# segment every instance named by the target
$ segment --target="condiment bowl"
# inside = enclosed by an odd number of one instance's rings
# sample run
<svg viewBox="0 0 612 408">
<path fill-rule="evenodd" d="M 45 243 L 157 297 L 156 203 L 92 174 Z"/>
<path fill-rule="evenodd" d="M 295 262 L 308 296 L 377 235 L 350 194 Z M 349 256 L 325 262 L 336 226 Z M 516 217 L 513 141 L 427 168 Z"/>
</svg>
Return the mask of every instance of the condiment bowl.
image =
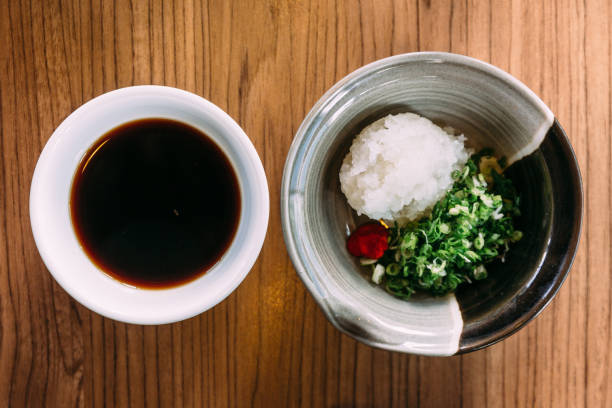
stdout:
<svg viewBox="0 0 612 408">
<path fill-rule="evenodd" d="M 316 103 L 297 131 L 286 161 L 281 192 L 282 225 L 289 254 L 298 274 L 331 323 L 345 333 L 369 345 L 389 350 L 426 355 L 446 356 L 476 350 L 492 344 L 515 332 L 540 313 L 556 294 L 569 271 L 578 245 L 582 215 L 582 187 L 578 165 L 569 141 L 550 109 L 527 87 L 509 74 L 484 62 L 461 55 L 432 52 L 424 52 L 393 56 L 367 65 L 350 74 L 335 85 Z M 506 171 L 521 194 L 521 213 L 516 227 L 523 231 L 523 239 L 511 248 L 504 260 L 487 265 L 489 279 L 460 287 L 455 293 L 442 297 L 415 295 L 408 301 L 397 299 L 369 280 L 369 273 L 346 250 L 347 235 L 364 220 L 350 208 L 339 187 L 339 169 L 354 137 L 365 126 L 386 115 L 400 112 L 414 112 L 465 134 L 468 146 L 474 148 L 491 147 L 498 155 L 507 157 L 510 166 Z"/>
<path fill-rule="evenodd" d="M 120 89 L 98 96 L 77 109 L 60 124 L 48 141 L 40 156 L 33 177 L 30 194 L 30 221 L 36 244 L 44 263 L 57 282 L 73 297 L 83 305 L 100 314 L 119 321 L 140 324 L 160 324 L 178 321 L 194 316 L 214 306 L 228 296 L 246 277 L 257 258 L 266 234 L 269 211 L 269 196 L 265 173 L 257 152 L 247 136 L 233 119 L 214 104 L 196 95 L 179 89 L 159 86 L 135 86 Z M 125 284 L 104 273 L 85 253 L 75 233 L 70 214 L 70 192 L 75 173 L 82 159 L 91 147 L 102 135 L 122 124 L 143 118 L 163 118 L 182 122 L 203 132 L 221 149 L 230 162 L 237 176 L 241 199 L 241 210 L 237 230 L 231 243 L 218 262 L 197 279 L 179 286 L 161 289 L 144 289 Z M 210 199 L 215 200 L 215 191 L 210 191 Z"/>
</svg>

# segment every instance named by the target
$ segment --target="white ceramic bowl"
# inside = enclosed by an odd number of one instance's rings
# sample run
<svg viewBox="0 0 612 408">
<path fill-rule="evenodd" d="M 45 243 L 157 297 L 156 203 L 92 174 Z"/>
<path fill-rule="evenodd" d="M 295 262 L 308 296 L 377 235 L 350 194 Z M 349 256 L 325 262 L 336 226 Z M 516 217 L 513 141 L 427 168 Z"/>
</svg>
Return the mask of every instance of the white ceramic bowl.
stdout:
<svg viewBox="0 0 612 408">
<path fill-rule="evenodd" d="M 45 264 L 58 283 L 75 299 L 93 311 L 116 320 L 139 324 L 160 324 L 178 321 L 194 316 L 214 306 L 230 294 L 248 274 L 260 251 L 266 234 L 269 212 L 269 195 L 265 173 L 257 152 L 247 136 L 232 118 L 212 103 L 198 96 L 179 89 L 157 86 L 135 86 L 112 91 L 89 101 L 67 117 L 55 131 L 45 146 L 35 169 L 30 191 L 30 220 L 36 244 Z M 167 118 L 183 122 L 201 130 L 215 141 L 229 159 L 238 177 L 242 200 L 239 226 L 231 245 L 219 261 L 201 277 L 181 286 L 165 289 L 140 289 L 123 284 L 104 273 L 89 259 L 80 246 L 71 222 L 69 199 L 74 174 L 83 156 L 92 144 L 108 131 L 123 123 L 142 118 Z"/>
</svg>

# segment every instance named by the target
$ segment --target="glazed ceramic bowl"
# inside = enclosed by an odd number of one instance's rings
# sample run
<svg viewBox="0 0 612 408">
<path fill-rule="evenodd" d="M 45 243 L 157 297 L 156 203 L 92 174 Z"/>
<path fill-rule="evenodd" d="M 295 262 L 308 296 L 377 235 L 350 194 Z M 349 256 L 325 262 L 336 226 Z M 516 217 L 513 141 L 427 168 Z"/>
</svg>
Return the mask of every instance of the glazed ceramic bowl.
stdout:
<svg viewBox="0 0 612 408">
<path fill-rule="evenodd" d="M 427 355 L 450 355 L 475 350 L 492 344 L 515 332 L 538 314 L 553 298 L 569 271 L 578 244 L 582 213 L 582 189 L 578 166 L 569 141 L 548 107 L 522 83 L 498 68 L 465 56 L 443 53 L 411 53 L 383 59 L 358 69 L 333 86 L 314 106 L 300 127 L 291 146 L 285 166 L 281 195 L 282 222 L 287 247 L 298 274 L 327 317 L 338 329 L 367 344 L 384 349 Z M 363 221 L 348 205 L 339 187 L 339 168 L 356 134 L 367 125 L 387 114 L 413 111 L 441 125 L 449 125 L 467 136 L 470 148 L 493 147 L 497 154 L 506 156 L 511 165 L 507 171 L 520 192 L 522 201 L 518 227 L 525 235 L 507 254 L 505 261 L 488 264 L 489 279 L 460 287 L 456 293 L 444 297 L 414 296 L 409 302 L 395 298 L 369 280 L 369 274 L 345 248 L 346 236 Z"/>
<path fill-rule="evenodd" d="M 234 120 L 214 104 L 196 95 L 179 89 L 159 86 L 133 86 L 112 91 L 94 98 L 77 109 L 64 120 L 51 136 L 41 154 L 34 172 L 30 194 L 30 221 L 36 244 L 44 263 L 57 282 L 74 298 L 88 308 L 104 316 L 124 322 L 140 324 L 164 324 L 189 318 L 213 307 L 227 297 L 246 277 L 258 256 L 266 234 L 269 210 L 269 198 L 266 176 L 258 154 L 247 136 Z M 93 263 L 82 248 L 73 228 L 70 213 L 70 193 L 75 173 L 83 157 L 100 137 L 120 125 L 143 118 L 167 118 L 185 123 L 207 134 L 229 159 L 237 175 L 241 198 L 240 220 L 234 239 L 219 261 L 198 278 L 179 286 L 161 289 L 147 289 L 135 287 L 116 280 Z"/>
</svg>

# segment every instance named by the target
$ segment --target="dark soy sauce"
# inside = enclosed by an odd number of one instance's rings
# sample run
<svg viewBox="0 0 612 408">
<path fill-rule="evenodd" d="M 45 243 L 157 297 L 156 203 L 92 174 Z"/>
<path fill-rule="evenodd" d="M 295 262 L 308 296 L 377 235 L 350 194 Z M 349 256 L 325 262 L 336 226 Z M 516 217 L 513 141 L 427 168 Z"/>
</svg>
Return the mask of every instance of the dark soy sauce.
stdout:
<svg viewBox="0 0 612 408">
<path fill-rule="evenodd" d="M 229 247 L 237 230 L 241 208 L 240 190 L 235 172 L 228 158 L 210 138 L 195 128 L 176 121 L 164 119 L 143 119 L 124 124 L 110 131 L 98 140 L 82 159 L 73 182 L 70 201 L 72 222 L 81 245 L 91 260 L 104 271 L 121 282 L 142 288 L 159 289 L 180 285 L 198 278 L 214 265 Z"/>
</svg>

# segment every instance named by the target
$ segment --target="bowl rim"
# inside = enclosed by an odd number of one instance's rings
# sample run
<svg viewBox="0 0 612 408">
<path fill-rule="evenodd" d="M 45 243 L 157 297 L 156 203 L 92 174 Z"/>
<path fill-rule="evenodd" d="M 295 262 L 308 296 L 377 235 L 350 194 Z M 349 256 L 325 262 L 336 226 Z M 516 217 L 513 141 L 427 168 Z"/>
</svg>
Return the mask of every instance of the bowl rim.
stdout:
<svg viewBox="0 0 612 408">
<path fill-rule="evenodd" d="M 406 61 L 422 61 L 431 60 L 436 62 L 451 63 L 474 67 L 498 78 L 529 99 L 535 101 L 535 105 L 550 119 L 551 126 L 558 125 L 561 130 L 558 136 L 568 153 L 567 158 L 571 164 L 576 183 L 578 222 L 572 238 L 571 252 L 569 262 L 558 272 L 562 275 L 556 285 L 530 309 L 519 314 L 526 318 L 517 325 L 498 331 L 473 343 L 468 347 L 462 347 L 460 338 L 456 354 L 474 351 L 494 344 L 513 334 L 542 312 L 554 297 L 566 279 L 576 254 L 581 231 L 583 212 L 583 186 L 577 159 L 567 136 L 558 123 L 550 109 L 535 93 L 519 80 L 505 71 L 486 62 L 467 56 L 455 53 L 426 51 L 400 54 L 374 61 L 355 70 L 338 81 L 321 96 L 306 115 L 295 135 L 287 155 L 282 178 L 280 199 L 281 211 L 281 223 L 287 250 L 298 275 L 329 321 L 340 331 L 370 346 L 391 351 L 407 352 L 396 345 L 376 343 L 346 330 L 335 318 L 333 312 L 324 302 L 324 296 L 321 290 L 310 276 L 302 257 L 297 249 L 295 233 L 292 229 L 290 215 L 290 203 L 291 181 L 294 175 L 295 165 L 299 161 L 305 142 L 309 141 L 307 131 L 321 111 L 332 100 L 340 94 L 346 85 L 373 71 L 379 70 L 387 66 Z"/>
</svg>

